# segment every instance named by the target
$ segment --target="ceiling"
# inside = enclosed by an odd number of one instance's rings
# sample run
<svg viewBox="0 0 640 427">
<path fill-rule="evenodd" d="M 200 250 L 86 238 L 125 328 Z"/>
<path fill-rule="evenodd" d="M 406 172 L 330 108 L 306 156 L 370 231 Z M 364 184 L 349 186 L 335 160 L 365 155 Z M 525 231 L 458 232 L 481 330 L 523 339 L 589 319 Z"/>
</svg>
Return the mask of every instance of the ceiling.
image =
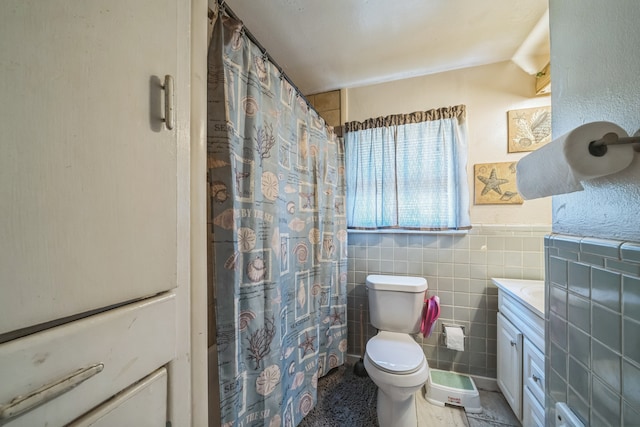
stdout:
<svg viewBox="0 0 640 427">
<path fill-rule="evenodd" d="M 303 94 L 312 94 L 336 89 L 354 87 L 411 77 L 494 63 L 512 59 L 530 74 L 540 70 L 549 56 L 547 0 L 398 0 L 394 1 L 370 0 L 227 0 L 226 3 Z"/>
</svg>

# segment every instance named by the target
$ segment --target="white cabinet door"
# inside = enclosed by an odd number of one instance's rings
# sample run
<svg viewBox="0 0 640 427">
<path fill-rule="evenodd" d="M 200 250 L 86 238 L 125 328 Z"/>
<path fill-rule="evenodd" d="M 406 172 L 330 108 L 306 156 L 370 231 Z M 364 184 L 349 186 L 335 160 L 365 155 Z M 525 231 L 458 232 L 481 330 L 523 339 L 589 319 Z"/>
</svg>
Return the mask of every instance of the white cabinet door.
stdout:
<svg viewBox="0 0 640 427">
<path fill-rule="evenodd" d="M 511 407 L 516 416 L 521 420 L 522 408 L 521 410 L 522 394 L 522 335 L 516 327 L 499 312 L 497 318 L 497 382 L 505 398 Z"/>
<path fill-rule="evenodd" d="M 177 145 L 189 121 L 179 119 L 175 130 L 167 130 L 162 120 L 164 113 L 162 83 L 165 75 L 172 75 L 179 86 L 188 87 L 188 61 L 178 61 L 178 53 L 188 42 L 188 21 L 179 18 L 190 5 L 184 0 L 117 0 L 101 1 L 69 0 L 3 0 L 0 4 L 0 222 L 0 343 L 3 333 L 168 290 L 176 286 L 179 218 L 177 212 L 181 200 L 179 161 L 189 153 Z M 188 106 L 188 94 L 176 92 L 176 101 Z"/>
<path fill-rule="evenodd" d="M 177 334 L 176 323 L 178 300 L 171 292 L 161 295 L 26 336 L 0 345 L 0 425 L 8 427 L 62 426 L 84 414 L 124 389 L 175 359 Z M 162 409 L 161 415 L 166 422 L 167 411 Z M 140 414 L 155 418 L 159 414 Z M 187 397 L 182 397 L 185 405 L 189 405 Z"/>
</svg>

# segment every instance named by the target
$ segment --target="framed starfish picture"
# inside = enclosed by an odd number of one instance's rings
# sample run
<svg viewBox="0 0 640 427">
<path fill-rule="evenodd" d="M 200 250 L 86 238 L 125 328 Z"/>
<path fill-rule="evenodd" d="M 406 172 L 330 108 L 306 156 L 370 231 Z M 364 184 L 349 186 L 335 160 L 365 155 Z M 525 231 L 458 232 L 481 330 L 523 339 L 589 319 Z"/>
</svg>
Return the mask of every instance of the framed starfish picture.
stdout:
<svg viewBox="0 0 640 427">
<path fill-rule="evenodd" d="M 498 163 L 486 163 L 474 165 L 474 204 L 478 205 L 487 204 L 522 204 L 523 200 L 518 192 L 516 184 L 516 162 L 500 162 Z"/>
</svg>

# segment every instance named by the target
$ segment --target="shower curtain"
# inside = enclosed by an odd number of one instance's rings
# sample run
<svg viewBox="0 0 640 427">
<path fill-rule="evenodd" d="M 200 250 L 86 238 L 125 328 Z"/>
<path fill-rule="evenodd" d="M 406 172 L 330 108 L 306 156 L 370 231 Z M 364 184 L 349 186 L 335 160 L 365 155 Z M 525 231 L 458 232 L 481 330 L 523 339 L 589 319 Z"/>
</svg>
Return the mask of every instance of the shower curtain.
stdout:
<svg viewBox="0 0 640 427">
<path fill-rule="evenodd" d="M 214 274 L 222 424 L 226 426 L 296 426 L 315 404 L 318 378 L 344 362 L 347 344 L 346 303 L 347 238 L 345 208 L 344 147 L 342 142 L 258 48 L 243 32 L 242 23 L 220 13 L 215 23 L 209 50 L 208 94 L 208 177 L 210 189 L 210 216 L 213 229 Z"/>
</svg>

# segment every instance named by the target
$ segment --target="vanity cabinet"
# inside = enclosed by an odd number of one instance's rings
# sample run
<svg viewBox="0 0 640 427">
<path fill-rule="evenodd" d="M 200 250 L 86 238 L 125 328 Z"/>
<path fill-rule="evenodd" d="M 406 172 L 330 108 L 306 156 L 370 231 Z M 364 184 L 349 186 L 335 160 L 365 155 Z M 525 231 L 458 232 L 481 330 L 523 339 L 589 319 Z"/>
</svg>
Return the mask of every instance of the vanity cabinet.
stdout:
<svg viewBox="0 0 640 427">
<path fill-rule="evenodd" d="M 497 335 L 497 382 L 505 398 L 524 427 L 535 426 L 544 426 L 544 285 L 542 281 L 502 279 L 492 279 L 499 289 L 498 298 Z"/>
<path fill-rule="evenodd" d="M 525 401 L 531 405 L 528 406 L 535 410 L 536 405 L 532 404 L 536 402 L 540 404 L 540 408 L 543 413 L 544 397 L 544 354 L 528 339 L 524 339 L 523 352 L 523 387 L 530 394 L 530 398 L 523 395 L 523 422 L 531 413 L 527 414 L 524 410 Z M 540 424 L 533 423 L 527 425 L 539 425 L 544 426 L 544 421 Z"/>
<path fill-rule="evenodd" d="M 545 416 L 543 404 L 538 401 L 529 387 L 524 387 L 523 402 L 523 409 L 522 422 L 523 426 L 545 427 Z"/>
</svg>

